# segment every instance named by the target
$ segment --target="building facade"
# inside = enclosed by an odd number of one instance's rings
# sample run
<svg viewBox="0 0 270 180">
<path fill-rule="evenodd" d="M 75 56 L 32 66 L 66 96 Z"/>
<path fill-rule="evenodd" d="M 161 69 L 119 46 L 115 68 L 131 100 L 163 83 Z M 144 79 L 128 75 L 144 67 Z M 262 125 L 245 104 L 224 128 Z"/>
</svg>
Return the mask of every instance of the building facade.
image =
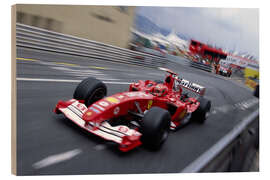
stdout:
<svg viewBox="0 0 270 180">
<path fill-rule="evenodd" d="M 42 28 L 49 30 L 71 35 L 96 41 L 120 47 L 126 48 L 131 38 L 131 34 L 130 29 L 133 25 L 133 21 L 135 14 L 135 7 L 129 6 L 100 6 L 78 5 L 41 5 L 21 4 L 17 4 L 16 7 L 16 22 L 24 24 Z"/>
</svg>

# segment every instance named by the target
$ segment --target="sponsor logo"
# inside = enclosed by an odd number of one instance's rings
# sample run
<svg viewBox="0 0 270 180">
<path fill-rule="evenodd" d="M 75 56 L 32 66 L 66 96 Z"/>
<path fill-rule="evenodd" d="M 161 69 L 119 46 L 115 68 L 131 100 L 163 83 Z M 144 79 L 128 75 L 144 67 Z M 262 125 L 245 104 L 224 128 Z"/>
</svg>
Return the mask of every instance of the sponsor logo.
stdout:
<svg viewBox="0 0 270 180">
<path fill-rule="evenodd" d="M 100 105 L 104 107 L 105 107 L 109 106 L 109 103 L 105 102 L 106 101 L 103 101 L 99 102 L 99 106 Z"/>
<path fill-rule="evenodd" d="M 89 111 L 85 114 L 88 116 L 91 116 L 92 114 L 93 113 Z"/>
<path fill-rule="evenodd" d="M 120 126 L 118 129 L 120 132 L 124 133 L 128 132 L 129 129 L 128 128 L 124 126 Z"/>
<path fill-rule="evenodd" d="M 120 112 L 120 107 L 116 107 L 113 112 L 115 116 L 116 115 Z"/>
<path fill-rule="evenodd" d="M 93 104 L 93 106 L 94 106 L 100 110 L 102 111 L 106 110 L 104 108 L 96 104 Z"/>
<path fill-rule="evenodd" d="M 123 95 L 119 95 L 119 96 L 116 97 L 120 99 L 124 98 L 124 96 Z"/>
<path fill-rule="evenodd" d="M 108 102 L 116 104 L 120 102 L 119 100 L 113 97 L 107 97 L 106 99 Z"/>
<path fill-rule="evenodd" d="M 253 64 L 253 65 L 257 64 L 256 62 L 248 60 L 249 59 L 243 59 L 239 57 L 227 56 L 226 60 L 224 61 L 228 61 L 226 62 L 233 64 L 243 67 L 245 67 L 249 65 L 249 64 Z"/>
<path fill-rule="evenodd" d="M 89 109 L 97 113 L 99 113 L 101 112 L 93 107 L 90 107 Z"/>
<path fill-rule="evenodd" d="M 149 97 L 149 95 L 143 92 L 130 92 L 125 94 L 129 97 L 136 97 L 134 96 L 141 97 Z"/>
<path fill-rule="evenodd" d="M 179 83 L 179 85 L 191 90 L 192 90 L 198 93 L 202 93 L 201 92 L 203 89 L 204 88 L 199 85 L 188 81 L 189 80 L 181 79 Z"/>
<path fill-rule="evenodd" d="M 84 111 L 85 113 L 87 109 L 83 104 L 77 103 L 76 106 L 80 111 L 84 113 Z M 74 104 L 75 106 L 75 103 Z"/>
</svg>

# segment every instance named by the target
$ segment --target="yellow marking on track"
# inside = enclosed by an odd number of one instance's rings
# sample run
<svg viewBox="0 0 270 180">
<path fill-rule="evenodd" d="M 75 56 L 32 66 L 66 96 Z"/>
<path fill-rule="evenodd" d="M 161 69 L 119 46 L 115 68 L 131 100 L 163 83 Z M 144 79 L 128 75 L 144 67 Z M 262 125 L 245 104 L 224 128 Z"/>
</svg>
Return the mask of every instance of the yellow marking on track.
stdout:
<svg viewBox="0 0 270 180">
<path fill-rule="evenodd" d="M 74 66 L 79 66 L 76 64 L 67 63 L 61 62 L 55 62 L 53 63 L 61 65 Z"/>
<path fill-rule="evenodd" d="M 38 61 L 38 60 L 26 58 L 16 58 L 17 60 L 30 61 Z"/>
<path fill-rule="evenodd" d="M 104 70 L 108 68 L 94 66 L 88 66 L 88 67 L 96 69 L 103 69 Z"/>
</svg>

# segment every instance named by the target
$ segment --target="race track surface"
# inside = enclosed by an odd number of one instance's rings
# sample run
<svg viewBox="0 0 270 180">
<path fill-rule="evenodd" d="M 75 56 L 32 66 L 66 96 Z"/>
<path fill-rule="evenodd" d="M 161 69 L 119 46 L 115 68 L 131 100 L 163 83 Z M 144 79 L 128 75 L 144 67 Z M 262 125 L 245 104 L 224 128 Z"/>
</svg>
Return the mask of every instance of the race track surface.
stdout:
<svg viewBox="0 0 270 180">
<path fill-rule="evenodd" d="M 140 79 L 144 80 L 149 79 L 155 80 L 164 78 L 164 72 L 154 68 L 147 68 L 140 66 L 122 64 L 102 61 L 83 57 L 60 54 L 22 48 L 18 48 L 16 61 L 17 69 L 17 163 L 17 175 L 63 174 L 113 174 L 126 173 L 130 174 L 137 173 L 178 173 L 218 141 L 245 117 L 258 108 L 258 101 L 248 89 L 238 84 L 233 80 L 188 67 L 180 66 L 169 67 L 182 77 L 206 87 L 206 97 L 212 101 L 212 108 L 204 125 L 192 123 L 175 132 L 171 132 L 168 139 L 159 151 L 151 151 L 142 146 L 127 153 L 121 153 L 115 144 L 103 140 L 80 129 L 62 115 L 54 115 L 53 110 L 58 101 L 71 99 L 75 88 L 80 80 L 90 76 L 98 78 L 106 83 L 108 90 L 108 95 L 127 90 L 130 82 L 134 82 Z"/>
</svg>

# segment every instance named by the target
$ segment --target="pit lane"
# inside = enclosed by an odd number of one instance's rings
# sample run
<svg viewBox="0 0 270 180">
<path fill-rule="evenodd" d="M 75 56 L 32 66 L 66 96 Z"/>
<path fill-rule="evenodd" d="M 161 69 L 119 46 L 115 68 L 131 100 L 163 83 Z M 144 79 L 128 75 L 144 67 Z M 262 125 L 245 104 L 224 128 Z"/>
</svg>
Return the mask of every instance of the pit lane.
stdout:
<svg viewBox="0 0 270 180">
<path fill-rule="evenodd" d="M 65 100 L 71 98 L 78 81 L 90 75 L 107 82 L 108 95 L 127 90 L 129 83 L 141 79 L 162 79 L 165 74 L 158 70 L 144 67 L 105 62 L 77 56 L 73 56 L 21 48 L 17 48 L 17 56 L 26 60 L 17 60 L 17 78 L 24 78 L 24 80 L 17 80 L 17 157 L 17 165 L 18 175 L 53 174 L 80 174 L 149 173 L 175 173 L 179 172 L 214 144 L 233 128 L 240 120 L 258 108 L 258 104 L 250 91 L 231 80 L 188 67 L 179 66 L 169 67 L 184 78 L 207 87 L 206 95 L 212 102 L 212 109 L 205 124 L 203 125 L 192 123 L 176 132 L 172 132 L 160 151 L 152 152 L 142 146 L 128 153 L 122 153 L 118 151 L 117 146 L 85 132 L 60 115 L 55 115 L 52 111 L 59 99 Z M 68 159 L 39 168 L 34 165 L 49 157 L 74 150 L 78 150 L 76 155 Z M 57 81 L 58 80 L 75 80 L 73 82 Z"/>
</svg>

